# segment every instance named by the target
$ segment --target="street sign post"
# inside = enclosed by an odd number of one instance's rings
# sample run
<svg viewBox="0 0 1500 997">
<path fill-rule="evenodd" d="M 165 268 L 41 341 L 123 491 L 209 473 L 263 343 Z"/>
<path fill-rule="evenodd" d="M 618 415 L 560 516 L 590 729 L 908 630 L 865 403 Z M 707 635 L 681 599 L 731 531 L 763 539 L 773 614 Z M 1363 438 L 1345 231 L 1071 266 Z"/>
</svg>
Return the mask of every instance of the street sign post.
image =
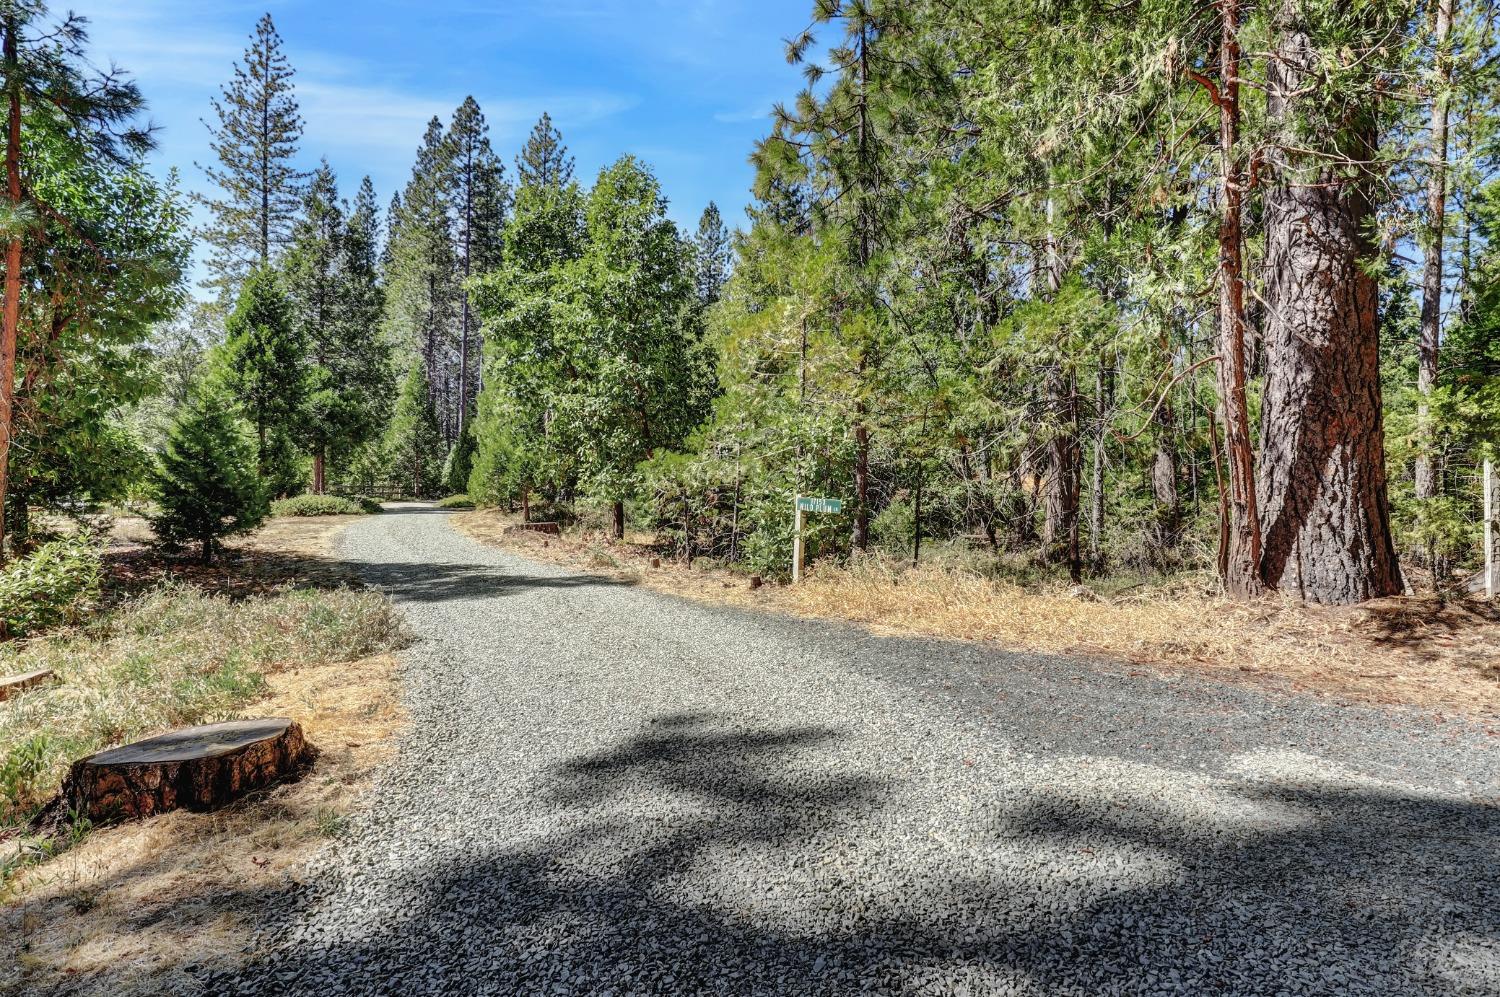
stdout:
<svg viewBox="0 0 1500 997">
<path fill-rule="evenodd" d="M 842 500 L 834 498 L 820 498 L 798 496 L 794 500 L 795 513 L 794 530 L 794 545 L 792 565 L 792 580 L 794 585 L 800 581 L 804 557 L 804 533 L 805 517 L 807 513 L 838 514 L 842 509 Z"/>
</svg>

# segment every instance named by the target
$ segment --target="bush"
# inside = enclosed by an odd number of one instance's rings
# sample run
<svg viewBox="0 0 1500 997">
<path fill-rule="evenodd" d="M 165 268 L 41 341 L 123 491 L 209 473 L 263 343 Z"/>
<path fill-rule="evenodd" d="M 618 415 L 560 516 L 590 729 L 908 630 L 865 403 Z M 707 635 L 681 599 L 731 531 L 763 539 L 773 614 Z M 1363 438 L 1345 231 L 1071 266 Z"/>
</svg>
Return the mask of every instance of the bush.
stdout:
<svg viewBox="0 0 1500 997">
<path fill-rule="evenodd" d="M 361 512 L 365 514 L 376 514 L 383 511 L 383 507 L 380 500 L 366 495 L 348 495 L 343 496 L 360 507 Z"/>
<path fill-rule="evenodd" d="M 476 506 L 467 494 L 455 494 L 447 497 L 436 503 L 437 507 L 441 509 L 472 509 Z"/>
<path fill-rule="evenodd" d="M 81 535 L 48 542 L 9 566 L 0 576 L 0 619 L 7 637 L 21 637 L 75 622 L 90 608 L 99 591 L 102 567 L 100 546 L 92 536 Z"/>
<path fill-rule="evenodd" d="M 276 517 L 306 517 L 340 515 L 361 515 L 369 511 L 366 507 L 353 499 L 330 495 L 303 494 L 294 497 L 275 501 L 271 505 L 271 514 Z"/>
</svg>

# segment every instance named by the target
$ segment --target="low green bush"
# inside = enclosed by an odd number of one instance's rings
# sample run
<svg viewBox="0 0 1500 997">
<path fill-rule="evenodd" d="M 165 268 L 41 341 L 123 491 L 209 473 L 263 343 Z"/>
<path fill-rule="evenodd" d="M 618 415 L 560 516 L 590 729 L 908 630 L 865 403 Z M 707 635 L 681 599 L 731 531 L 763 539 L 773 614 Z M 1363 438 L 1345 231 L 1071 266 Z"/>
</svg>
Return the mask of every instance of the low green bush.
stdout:
<svg viewBox="0 0 1500 997">
<path fill-rule="evenodd" d="M 50 541 L 8 566 L 0 575 L 0 621 L 6 637 L 24 637 L 75 622 L 91 607 L 99 592 L 102 568 L 100 544 L 93 536 L 82 534 Z"/>
<path fill-rule="evenodd" d="M 476 506 L 467 494 L 456 494 L 447 497 L 441 500 L 436 504 L 438 508 L 445 509 L 472 509 Z"/>
<path fill-rule="evenodd" d="M 365 495 L 357 495 L 349 495 L 344 497 L 358 505 L 364 514 L 375 514 L 383 511 L 381 500 Z"/>
<path fill-rule="evenodd" d="M 276 517 L 304 517 L 338 515 L 358 515 L 368 513 L 369 509 L 353 499 L 330 495 L 305 494 L 276 501 L 271 504 L 272 515 Z"/>
</svg>

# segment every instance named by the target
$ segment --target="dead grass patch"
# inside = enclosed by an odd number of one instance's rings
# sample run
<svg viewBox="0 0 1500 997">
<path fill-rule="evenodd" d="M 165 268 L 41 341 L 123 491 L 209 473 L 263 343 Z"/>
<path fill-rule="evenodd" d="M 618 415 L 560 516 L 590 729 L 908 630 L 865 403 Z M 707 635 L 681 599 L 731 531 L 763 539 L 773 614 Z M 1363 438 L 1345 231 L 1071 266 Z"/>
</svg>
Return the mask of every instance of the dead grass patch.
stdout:
<svg viewBox="0 0 1500 997">
<path fill-rule="evenodd" d="M 232 963 L 253 932 L 258 911 L 342 825 L 391 749 L 391 738 L 403 722 L 394 657 L 381 655 L 354 662 L 291 668 L 268 675 L 269 696 L 254 705 L 256 714 L 295 716 L 322 754 L 309 776 L 209 814 L 175 812 L 146 821 L 95 831 L 63 854 L 24 873 L 18 885 L 21 898 L 5 910 L 0 967 L 0 992 L 27 994 L 75 984 L 95 993 L 199 993 L 185 967 Z"/>
<path fill-rule="evenodd" d="M 534 558 L 612 571 L 621 578 L 684 597 L 779 611 L 799 616 L 856 622 L 875 632 L 995 642 L 1010 648 L 1111 657 L 1157 672 L 1189 671 L 1286 692 L 1308 693 L 1343 701 L 1410 705 L 1489 719 L 1500 715 L 1500 610 L 1476 599 L 1443 602 L 1433 597 L 1398 597 L 1345 608 L 1305 606 L 1279 597 L 1242 604 L 1209 593 L 1207 582 L 1134 589 L 1115 597 L 1080 597 L 1065 588 L 1035 590 L 948 567 L 894 565 L 873 559 L 842 569 L 820 565 L 801 586 L 768 585 L 752 591 L 744 574 L 664 560 L 660 569 L 650 568 L 650 537 L 636 535 L 617 545 L 600 536 L 569 533 L 557 538 L 507 531 L 516 518 L 489 510 L 454 515 L 455 526 L 476 539 L 514 548 Z"/>
<path fill-rule="evenodd" d="M 376 598 L 372 594 L 306 591 L 337 586 L 347 577 L 331 558 L 333 539 L 351 518 L 279 521 L 236 544 L 236 558 L 201 572 L 141 547 L 129 524 L 118 524 L 111 552 L 118 585 L 166 593 L 164 606 L 235 622 L 225 640 L 257 681 L 223 703 L 223 715 L 288 715 L 298 720 L 321 755 L 309 775 L 208 814 L 177 813 L 91 832 L 57 856 L 22 868 L 9 883 L 9 898 L 0 913 L 0 993 L 199 993 L 188 967 L 234 963 L 247 942 L 267 901 L 290 886 L 307 859 L 339 832 L 392 746 L 392 736 L 404 722 L 396 662 L 390 653 L 342 652 L 361 647 L 388 647 L 392 641 L 359 629 L 369 613 L 347 616 L 357 629 L 345 634 L 342 614 Z M 153 635 L 138 628 L 107 632 L 106 640 L 126 640 L 118 665 L 101 649 L 99 671 L 83 671 L 38 695 L 71 697 L 107 716 L 134 716 L 138 705 L 108 706 L 104 682 L 117 668 L 131 675 Z M 168 655 L 201 653 L 210 679 L 219 675 L 211 639 L 194 641 L 169 619 L 161 619 L 164 638 L 156 646 Z M 169 578 L 202 591 L 174 602 L 160 585 Z M 48 707 L 22 697 L 4 705 L 40 717 Z M 155 732 L 131 729 L 129 738 Z M 318 636 L 339 630 L 336 641 Z M 81 688 L 97 675 L 98 687 Z M 129 621 L 131 602 L 120 612 Z"/>
</svg>

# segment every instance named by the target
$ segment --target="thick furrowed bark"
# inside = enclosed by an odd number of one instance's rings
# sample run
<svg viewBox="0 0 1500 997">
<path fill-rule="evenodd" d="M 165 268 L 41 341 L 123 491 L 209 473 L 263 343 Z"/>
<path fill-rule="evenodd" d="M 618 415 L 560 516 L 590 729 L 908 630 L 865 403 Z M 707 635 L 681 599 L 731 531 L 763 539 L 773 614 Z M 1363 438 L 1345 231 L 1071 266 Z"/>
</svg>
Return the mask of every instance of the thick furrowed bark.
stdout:
<svg viewBox="0 0 1500 997">
<path fill-rule="evenodd" d="M 1374 215 L 1363 174 L 1331 168 L 1328 160 L 1285 156 L 1279 164 L 1277 181 L 1266 195 L 1268 321 L 1266 331 L 1268 371 L 1264 390 L 1258 491 L 1264 543 L 1262 570 L 1266 582 L 1314 602 L 1348 604 L 1401 591 L 1402 584 L 1390 532 L 1384 456 L 1376 284 L 1362 264 L 1375 256 L 1370 234 Z M 1317 53 L 1293 13 L 1283 12 L 1277 56 L 1271 65 L 1269 107 L 1273 120 L 1291 129 Z M 1371 160 L 1375 144 L 1373 124 L 1347 124 L 1328 150 L 1360 163 Z"/>
</svg>

